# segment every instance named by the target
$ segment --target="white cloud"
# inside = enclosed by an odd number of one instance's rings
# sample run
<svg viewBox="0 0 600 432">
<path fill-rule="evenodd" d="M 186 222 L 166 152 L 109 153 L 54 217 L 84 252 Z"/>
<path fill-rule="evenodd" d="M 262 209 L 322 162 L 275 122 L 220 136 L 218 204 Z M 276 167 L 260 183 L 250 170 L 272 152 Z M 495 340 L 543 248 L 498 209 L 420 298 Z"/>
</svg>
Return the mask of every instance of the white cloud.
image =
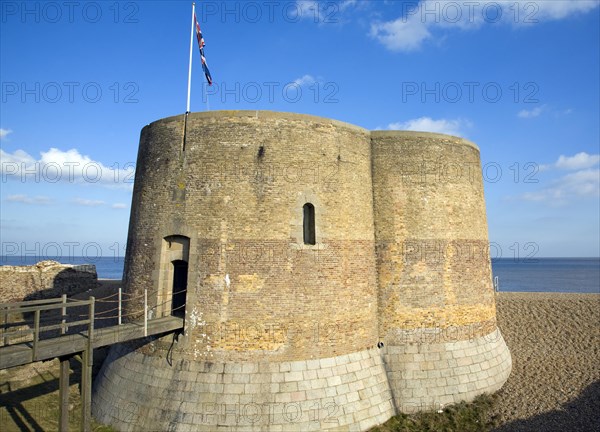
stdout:
<svg viewBox="0 0 600 432">
<path fill-rule="evenodd" d="M 516 26 L 528 26 L 554 20 L 565 19 L 571 16 L 589 12 L 596 8 L 600 5 L 600 0 L 550 0 L 544 1 L 516 0 L 501 0 L 493 2 L 451 2 L 436 0 L 423 0 L 418 3 L 402 3 L 402 15 L 396 19 L 385 22 L 372 22 L 369 35 L 377 40 L 390 50 L 407 52 L 420 49 L 425 40 L 432 39 L 442 31 L 450 29 L 474 30 L 486 25 L 495 25 L 502 24 Z"/>
<path fill-rule="evenodd" d="M 294 80 L 293 83 L 299 86 L 303 86 L 313 84 L 318 81 L 311 75 L 307 74 L 306 74 L 301 77 Z"/>
<path fill-rule="evenodd" d="M 355 7 L 359 5 L 364 5 L 368 3 L 364 1 L 360 2 L 357 0 L 343 0 L 338 3 L 339 10 L 343 11 L 352 7 Z"/>
<path fill-rule="evenodd" d="M 127 207 L 127 205 L 123 203 L 114 203 L 111 207 L 114 209 L 126 209 Z"/>
<path fill-rule="evenodd" d="M 134 169 L 132 162 L 119 169 L 109 168 L 100 162 L 92 160 L 89 156 L 80 154 L 76 148 L 66 151 L 54 148 L 48 150 L 40 153 L 41 157 L 37 159 L 22 150 L 17 150 L 10 154 L 0 149 L 0 172 L 3 181 L 8 178 L 19 179 L 24 182 L 40 182 L 55 183 L 59 182 L 81 184 L 93 184 L 108 187 L 132 189 Z"/>
<path fill-rule="evenodd" d="M 94 207 L 104 206 L 106 204 L 104 201 L 98 200 L 94 200 L 79 198 L 73 199 L 73 203 L 81 206 Z"/>
<path fill-rule="evenodd" d="M 585 152 L 581 152 L 573 156 L 569 157 L 561 155 L 555 164 L 556 167 L 560 169 L 573 170 L 578 170 L 583 169 L 590 168 L 596 165 L 600 162 L 600 155 L 590 155 Z"/>
<path fill-rule="evenodd" d="M 10 195 L 6 198 L 6 201 L 26 204 L 43 205 L 47 205 L 52 204 L 53 200 L 51 198 L 44 196 L 40 196 L 30 197 L 26 195 L 20 194 Z"/>
<path fill-rule="evenodd" d="M 439 119 L 435 120 L 429 117 L 422 117 L 402 122 L 392 123 L 388 125 L 388 129 L 393 130 L 399 130 L 418 131 L 439 133 L 457 136 L 464 136 L 463 128 L 467 127 L 471 127 L 471 122 L 460 119 L 449 120 L 451 119 Z"/>
<path fill-rule="evenodd" d="M 367 5 L 370 2 L 362 0 L 345 0 L 329 1 L 307 0 L 296 0 L 295 4 L 296 8 L 295 11 L 289 8 L 285 9 L 289 19 L 293 19 L 297 16 L 301 18 L 307 19 L 320 24 L 327 24 L 338 23 L 342 20 L 340 14 L 349 10 Z"/>
<path fill-rule="evenodd" d="M 600 1 L 596 0 L 554 0 L 550 1 L 539 1 L 534 3 L 539 9 L 539 20 L 554 20 L 563 19 L 573 15 L 586 13 L 596 8 L 600 5 Z M 518 3 L 522 4 L 533 3 L 527 0 L 519 0 Z"/>
<path fill-rule="evenodd" d="M 1 148 L 0 151 L 0 171 L 4 176 L 5 170 L 12 167 L 12 164 L 17 164 L 20 166 L 27 166 L 35 163 L 37 161 L 35 159 L 23 150 L 17 150 L 12 154 L 4 152 Z"/>
<path fill-rule="evenodd" d="M 0 140 L 2 140 L 6 138 L 11 132 L 12 134 L 12 130 L 8 129 L 0 128 Z"/>
<path fill-rule="evenodd" d="M 589 154 L 585 152 L 581 152 L 571 156 L 560 155 L 555 163 L 540 166 L 540 171 L 546 171 L 554 169 L 566 171 L 573 171 L 553 181 L 548 186 L 537 191 L 525 193 L 518 197 L 523 200 L 537 202 L 542 202 L 554 205 L 564 205 L 573 200 L 579 198 L 596 198 L 600 197 L 600 169 L 595 168 L 600 162 L 600 154 Z"/>
<path fill-rule="evenodd" d="M 568 174 L 553 182 L 552 185 L 539 191 L 526 193 L 520 196 L 520 198 L 527 201 L 544 202 L 555 205 L 563 205 L 577 198 L 600 198 L 600 169 L 585 169 Z"/>
<path fill-rule="evenodd" d="M 555 163 L 547 165 L 541 165 L 540 168 L 541 171 L 552 169 L 571 170 L 572 171 L 590 168 L 600 163 L 600 154 L 593 154 L 591 155 L 585 152 L 581 152 L 571 156 L 560 155 L 558 159 Z"/>
<path fill-rule="evenodd" d="M 518 117 L 520 118 L 527 119 L 539 117 L 546 108 L 545 104 L 544 106 L 537 107 L 532 109 L 533 110 L 522 110 L 518 113 Z"/>
<path fill-rule="evenodd" d="M 408 52 L 420 49 L 422 42 L 431 37 L 431 34 L 428 29 L 426 23 L 419 19 L 419 17 L 413 15 L 407 19 L 402 17 L 392 21 L 380 23 L 371 23 L 370 36 L 376 39 L 388 49 L 392 51 L 399 51 Z"/>
<path fill-rule="evenodd" d="M 294 19 L 296 15 L 300 18 L 312 20 L 315 23 L 322 23 L 326 20 L 328 22 L 337 22 L 337 20 L 334 21 L 335 14 L 339 9 L 339 7 L 333 6 L 332 2 L 324 3 L 314 0 L 296 0 L 296 10 L 287 8 L 286 13 L 289 14 L 289 19 Z M 335 9 L 328 10 L 333 7 Z"/>
<path fill-rule="evenodd" d="M 315 0 L 296 0 L 296 9 L 302 17 L 311 17 L 310 13 L 314 14 L 319 11 L 319 2 Z"/>
</svg>

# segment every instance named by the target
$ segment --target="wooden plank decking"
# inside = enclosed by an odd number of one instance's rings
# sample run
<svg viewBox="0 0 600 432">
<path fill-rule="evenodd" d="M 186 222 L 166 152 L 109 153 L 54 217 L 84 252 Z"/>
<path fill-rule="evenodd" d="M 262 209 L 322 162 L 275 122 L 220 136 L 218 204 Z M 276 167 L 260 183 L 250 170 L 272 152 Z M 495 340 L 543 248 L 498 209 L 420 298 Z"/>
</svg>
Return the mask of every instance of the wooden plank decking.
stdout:
<svg viewBox="0 0 600 432">
<path fill-rule="evenodd" d="M 45 360 L 76 353 L 86 350 L 88 343 L 87 330 L 76 334 L 72 334 L 39 341 L 36 350 L 36 357 L 32 358 L 33 347 L 31 342 L 0 347 L 0 370 L 37 361 Z M 97 329 L 93 330 L 92 347 L 97 348 L 113 344 L 132 340 L 144 337 L 144 326 L 142 321 L 141 323 L 130 323 Z M 171 332 L 183 328 L 183 318 L 168 316 L 147 321 L 147 336 Z"/>
</svg>

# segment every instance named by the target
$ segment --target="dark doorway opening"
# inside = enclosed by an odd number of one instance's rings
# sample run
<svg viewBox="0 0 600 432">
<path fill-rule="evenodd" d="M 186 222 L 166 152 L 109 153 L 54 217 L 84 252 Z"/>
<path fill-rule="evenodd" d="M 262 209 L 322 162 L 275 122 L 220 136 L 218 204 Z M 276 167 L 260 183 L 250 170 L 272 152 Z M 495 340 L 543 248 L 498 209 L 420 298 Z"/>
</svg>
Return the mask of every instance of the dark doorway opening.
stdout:
<svg viewBox="0 0 600 432">
<path fill-rule="evenodd" d="M 188 262 L 181 260 L 176 260 L 172 262 L 173 266 L 173 277 L 172 302 L 171 315 L 183 318 L 185 317 L 185 309 L 187 289 L 188 267 Z"/>
</svg>

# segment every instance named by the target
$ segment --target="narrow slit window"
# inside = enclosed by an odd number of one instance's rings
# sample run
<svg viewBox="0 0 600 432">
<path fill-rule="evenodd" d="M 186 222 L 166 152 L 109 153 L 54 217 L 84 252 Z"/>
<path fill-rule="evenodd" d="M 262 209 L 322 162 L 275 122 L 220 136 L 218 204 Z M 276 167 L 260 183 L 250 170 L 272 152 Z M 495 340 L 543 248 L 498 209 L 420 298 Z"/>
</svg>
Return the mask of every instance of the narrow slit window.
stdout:
<svg viewBox="0 0 600 432">
<path fill-rule="evenodd" d="M 315 211 L 314 206 L 310 203 L 306 203 L 303 207 L 303 236 L 305 244 L 314 245 L 316 244 L 315 221 Z"/>
</svg>

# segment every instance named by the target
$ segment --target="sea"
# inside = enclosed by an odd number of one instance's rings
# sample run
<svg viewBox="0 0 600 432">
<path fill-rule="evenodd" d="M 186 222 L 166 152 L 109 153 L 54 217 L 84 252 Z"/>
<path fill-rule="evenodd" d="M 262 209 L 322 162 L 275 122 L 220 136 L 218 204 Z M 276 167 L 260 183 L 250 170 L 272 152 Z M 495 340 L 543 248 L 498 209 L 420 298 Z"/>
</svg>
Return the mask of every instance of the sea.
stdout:
<svg viewBox="0 0 600 432">
<path fill-rule="evenodd" d="M 552 292 L 575 293 L 600 293 L 600 258 L 540 258 L 526 259 L 498 258 L 492 260 L 492 269 L 494 277 L 497 277 L 498 291 L 503 292 Z"/>
<path fill-rule="evenodd" d="M 492 262 L 492 269 L 494 278 L 497 282 L 497 289 L 501 292 L 552 292 L 575 293 L 600 293 L 600 258 L 539 258 L 529 259 L 495 258 Z M 121 279 L 123 275 L 124 257 L 44 257 L 43 259 L 51 259 L 66 264 L 95 264 L 99 279 Z M 42 259 L 34 256 L 0 256 L 0 265 L 33 265 Z"/>
<path fill-rule="evenodd" d="M 67 257 L 45 256 L 14 256 L 0 256 L 0 265 L 18 266 L 31 265 L 35 264 L 40 261 L 47 260 L 57 261 L 64 264 L 72 264 L 74 265 L 89 264 L 95 265 L 98 277 L 102 279 L 122 279 L 124 266 L 124 257 L 83 257 L 71 256 Z"/>
</svg>

